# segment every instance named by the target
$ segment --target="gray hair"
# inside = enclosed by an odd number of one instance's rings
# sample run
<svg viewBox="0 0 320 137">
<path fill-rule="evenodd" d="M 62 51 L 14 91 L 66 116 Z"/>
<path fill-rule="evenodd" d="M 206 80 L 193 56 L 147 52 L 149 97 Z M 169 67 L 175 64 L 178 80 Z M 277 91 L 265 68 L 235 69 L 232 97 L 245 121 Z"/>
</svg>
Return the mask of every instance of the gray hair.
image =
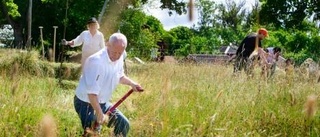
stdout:
<svg viewBox="0 0 320 137">
<path fill-rule="evenodd" d="M 126 48 L 127 44 L 127 39 L 125 35 L 121 33 L 113 33 L 109 38 L 109 44 L 112 45 L 113 45 L 118 42 L 121 42 L 124 47 Z"/>
</svg>

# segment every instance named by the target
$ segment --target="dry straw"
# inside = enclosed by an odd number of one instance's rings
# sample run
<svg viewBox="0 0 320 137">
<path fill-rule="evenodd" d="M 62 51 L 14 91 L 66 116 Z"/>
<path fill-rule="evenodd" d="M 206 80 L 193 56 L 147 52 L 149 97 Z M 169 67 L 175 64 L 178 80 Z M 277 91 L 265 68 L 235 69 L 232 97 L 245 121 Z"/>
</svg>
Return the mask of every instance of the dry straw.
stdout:
<svg viewBox="0 0 320 137">
<path fill-rule="evenodd" d="M 307 100 L 304 106 L 304 111 L 306 115 L 308 118 L 312 118 L 315 114 L 317 109 L 317 96 L 315 95 L 311 95 L 307 97 Z"/>
<path fill-rule="evenodd" d="M 45 115 L 40 122 L 40 128 L 38 136 L 41 137 L 57 137 L 57 128 L 54 118 L 50 115 Z"/>
</svg>

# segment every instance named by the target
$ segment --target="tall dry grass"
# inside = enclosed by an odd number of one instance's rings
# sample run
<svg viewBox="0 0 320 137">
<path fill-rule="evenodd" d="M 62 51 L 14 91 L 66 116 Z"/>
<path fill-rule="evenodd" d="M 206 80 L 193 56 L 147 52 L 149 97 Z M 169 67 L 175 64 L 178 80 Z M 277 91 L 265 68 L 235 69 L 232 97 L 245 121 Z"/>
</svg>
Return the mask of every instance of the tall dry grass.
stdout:
<svg viewBox="0 0 320 137">
<path fill-rule="evenodd" d="M 272 80 L 261 80 L 258 71 L 253 78 L 247 78 L 245 74 L 232 75 L 232 67 L 223 65 L 148 63 L 144 65 L 131 64 L 128 68 L 128 75 L 141 84 L 146 90 L 142 93 L 133 93 L 119 108 L 129 119 L 131 123 L 130 137 L 148 137 L 152 136 L 165 137 L 195 137 L 204 136 L 208 137 L 219 136 L 320 136 L 320 123 L 317 108 L 320 84 L 308 82 L 298 79 L 293 79 L 291 85 L 280 71 Z M 20 73 L 12 80 L 7 73 L 1 73 L 0 86 L 0 113 L 1 117 L 0 122 L 1 136 L 37 136 L 42 129 L 38 127 L 43 117 L 49 113 L 56 125 L 56 136 L 71 137 L 78 136 L 82 133 L 79 119 L 73 107 L 74 87 L 67 89 L 58 85 L 57 79 L 53 77 L 39 77 Z M 126 86 L 119 86 L 113 96 L 112 101 L 117 101 L 130 88 Z M 101 136 L 109 136 L 112 130 L 104 127 Z M 311 101 L 307 99 L 309 95 L 314 95 Z M 15 82 L 19 83 L 14 88 L 14 95 L 12 91 Z"/>
<path fill-rule="evenodd" d="M 304 114 L 304 108 L 307 96 L 311 94 L 319 95 L 319 84 L 311 83 L 297 79 L 292 80 L 294 84 L 289 84 L 284 74 L 280 70 L 273 79 L 265 80 L 261 80 L 258 70 L 254 78 L 248 78 L 242 73 L 237 76 L 231 75 L 232 70 L 232 66 L 214 65 L 183 65 L 161 64 L 150 64 L 144 67 L 140 67 L 135 70 L 139 79 L 147 89 L 145 94 L 137 95 L 136 104 L 131 102 L 131 107 L 136 107 L 133 111 L 128 113 L 135 119 L 132 123 L 134 132 L 132 136 L 144 136 L 148 135 L 155 136 L 319 136 L 319 121 L 317 118 L 316 107 L 310 107 L 313 114 L 311 123 L 306 122 L 309 116 Z M 313 100 L 312 106 L 317 103 Z"/>
</svg>

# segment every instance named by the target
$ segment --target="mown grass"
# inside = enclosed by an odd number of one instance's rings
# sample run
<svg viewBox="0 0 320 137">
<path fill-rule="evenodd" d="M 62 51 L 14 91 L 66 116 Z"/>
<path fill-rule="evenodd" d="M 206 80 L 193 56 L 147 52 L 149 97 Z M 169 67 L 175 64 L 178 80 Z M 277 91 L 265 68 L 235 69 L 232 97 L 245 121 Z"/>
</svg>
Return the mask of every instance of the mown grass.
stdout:
<svg viewBox="0 0 320 137">
<path fill-rule="evenodd" d="M 319 113 L 307 115 L 304 110 L 308 95 L 319 96 L 320 84 L 304 81 L 299 79 L 289 80 L 279 71 L 273 80 L 261 80 L 258 73 L 252 78 L 248 78 L 242 73 L 236 76 L 232 76 L 232 67 L 227 65 L 186 64 L 148 63 L 144 65 L 128 64 L 128 75 L 138 82 L 145 88 L 145 92 L 132 94 L 119 108 L 129 118 L 131 125 L 129 136 L 134 137 L 183 137 L 244 136 L 320 136 L 320 126 Z M 57 126 L 57 136 L 70 137 L 81 135 L 80 121 L 73 107 L 74 92 L 77 81 L 69 81 L 69 86 L 60 86 L 56 78 L 44 75 L 38 76 L 21 73 L 17 73 L 12 79 L 13 73 L 1 73 L 0 90 L 0 112 L 1 118 L 0 122 L 1 136 L 40 136 L 40 122 L 43 117 L 48 114 L 52 115 Z M 130 87 L 120 86 L 113 96 L 113 102 L 117 101 Z M 109 136 L 112 130 L 104 127 L 102 136 Z"/>
</svg>

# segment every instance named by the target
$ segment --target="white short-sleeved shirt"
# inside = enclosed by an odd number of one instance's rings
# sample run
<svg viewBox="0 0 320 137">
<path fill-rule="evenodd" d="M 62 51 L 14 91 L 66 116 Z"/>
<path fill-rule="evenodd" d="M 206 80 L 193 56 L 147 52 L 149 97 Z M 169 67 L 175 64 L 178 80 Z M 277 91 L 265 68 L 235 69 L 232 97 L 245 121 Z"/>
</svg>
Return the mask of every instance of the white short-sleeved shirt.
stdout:
<svg viewBox="0 0 320 137">
<path fill-rule="evenodd" d="M 273 48 L 267 48 L 268 52 L 268 54 L 267 59 L 268 63 L 274 63 L 275 61 L 275 57 L 274 53 Z"/>
<path fill-rule="evenodd" d="M 104 48 L 105 48 L 105 43 L 104 36 L 99 30 L 93 37 L 87 29 L 86 31 L 84 31 L 78 36 L 72 41 L 74 41 L 74 45 L 70 46 L 72 47 L 81 46 L 79 45 L 83 44 L 82 49 L 82 60 L 81 58 L 82 65 L 88 57 L 93 54 Z"/>
<path fill-rule="evenodd" d="M 99 51 L 88 58 L 85 63 L 82 76 L 80 78 L 79 84 L 76 89 L 76 96 L 81 100 L 85 102 L 89 102 L 88 94 L 94 94 L 98 95 L 98 99 L 99 103 L 108 103 L 111 97 L 112 93 L 115 89 L 118 84 L 119 84 L 120 78 L 124 76 L 124 72 L 123 67 L 124 64 L 122 55 L 117 61 L 112 62 L 109 57 L 107 52 L 107 48 L 106 48 Z"/>
</svg>

